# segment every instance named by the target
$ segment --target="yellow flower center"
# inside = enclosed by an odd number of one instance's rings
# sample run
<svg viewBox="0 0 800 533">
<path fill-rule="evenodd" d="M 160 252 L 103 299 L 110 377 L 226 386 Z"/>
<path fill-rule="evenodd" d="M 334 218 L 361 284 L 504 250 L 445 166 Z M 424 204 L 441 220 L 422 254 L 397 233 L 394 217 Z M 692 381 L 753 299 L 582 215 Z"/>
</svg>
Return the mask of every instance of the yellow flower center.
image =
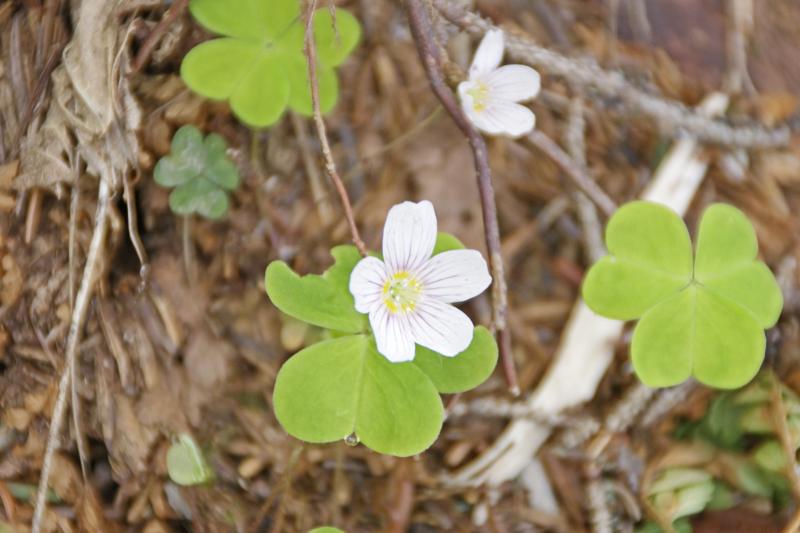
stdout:
<svg viewBox="0 0 800 533">
<path fill-rule="evenodd" d="M 407 271 L 399 271 L 388 278 L 384 284 L 382 291 L 385 305 L 392 313 L 405 312 L 410 312 L 414 310 L 422 292 L 422 284 Z"/>
<path fill-rule="evenodd" d="M 472 103 L 474 111 L 481 112 L 485 110 L 488 104 L 489 96 L 489 87 L 486 83 L 479 81 L 475 82 L 475 86 L 466 91 L 473 99 L 473 103 Z"/>
</svg>

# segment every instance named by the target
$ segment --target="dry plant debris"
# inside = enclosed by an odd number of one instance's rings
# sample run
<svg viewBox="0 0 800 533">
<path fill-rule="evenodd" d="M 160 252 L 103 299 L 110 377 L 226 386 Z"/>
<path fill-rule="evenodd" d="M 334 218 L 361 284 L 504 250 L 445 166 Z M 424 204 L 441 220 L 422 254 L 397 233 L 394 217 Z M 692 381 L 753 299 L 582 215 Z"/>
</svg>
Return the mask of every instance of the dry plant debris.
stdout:
<svg viewBox="0 0 800 533">
<path fill-rule="evenodd" d="M 708 495 L 709 480 L 726 480 L 733 489 L 763 439 L 773 439 L 760 456 L 789 483 L 779 499 L 741 490 L 733 507 L 689 517 L 694 532 L 794 531 L 800 523 L 798 480 L 787 466 L 795 463 L 795 396 L 800 387 L 800 146 L 798 132 L 800 9 L 793 0 L 766 3 L 640 2 L 391 0 L 318 2 L 348 9 L 362 26 L 362 41 L 339 68 L 339 104 L 325 117 L 286 116 L 269 130 L 253 130 L 238 122 L 228 105 L 192 94 L 179 77 L 181 61 L 194 46 L 213 37 L 191 17 L 187 1 L 7 0 L 0 10 L 0 531 L 307 531 L 329 523 L 345 531 L 629 531 L 644 519 L 669 532 L 664 510 L 684 512 L 686 486 Z M 476 324 L 495 325 L 506 366 L 475 391 L 445 397 L 446 421 L 436 443 L 420 457 L 395 458 L 345 444 L 303 445 L 285 433 L 273 414 L 272 395 L 277 373 L 290 354 L 321 339 L 322 330 L 282 316 L 267 300 L 262 282 L 267 263 L 280 259 L 302 274 L 326 270 L 331 246 L 352 241 L 362 250 L 378 248 L 387 209 L 407 199 L 432 201 L 440 227 L 490 259 L 493 276 L 507 285 L 461 307 Z M 618 323 L 601 323 L 579 303 L 581 280 L 602 249 L 598 235 L 615 208 L 635 198 L 667 198 L 693 229 L 705 207 L 718 201 L 737 205 L 754 224 L 762 259 L 775 273 L 785 301 L 783 315 L 766 337 L 767 392 L 748 421 L 763 429 L 723 452 L 704 441 L 675 439 L 686 428 L 709 423 L 724 399 L 696 383 L 658 392 L 642 388 L 629 368 L 630 331 Z M 502 27 L 509 59 L 540 71 L 542 91 L 530 105 L 537 127 L 526 139 L 482 137 L 464 119 L 456 92 L 484 32 Z M 169 192 L 153 182 L 153 166 L 168 152 L 174 133 L 187 124 L 224 138 L 241 177 L 225 219 L 182 224 L 169 210 Z M 183 487 L 168 478 L 168 450 L 179 435 L 190 435 L 214 476 L 209 482 Z M 676 486 L 672 467 L 692 470 Z M 704 98 L 714 111 L 707 114 L 696 107 Z"/>
</svg>

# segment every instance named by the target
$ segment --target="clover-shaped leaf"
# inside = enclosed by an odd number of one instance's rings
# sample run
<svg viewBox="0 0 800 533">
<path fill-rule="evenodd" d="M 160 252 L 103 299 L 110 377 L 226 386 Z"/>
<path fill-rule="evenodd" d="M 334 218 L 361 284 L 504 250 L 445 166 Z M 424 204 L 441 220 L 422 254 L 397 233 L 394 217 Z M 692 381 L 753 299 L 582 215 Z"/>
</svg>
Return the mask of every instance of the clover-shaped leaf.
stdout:
<svg viewBox="0 0 800 533">
<path fill-rule="evenodd" d="M 354 246 L 337 246 L 331 252 L 335 260 L 335 264 L 322 275 L 310 274 L 302 277 L 293 272 L 287 264 L 281 261 L 274 261 L 267 268 L 265 274 L 265 288 L 270 299 L 283 313 L 313 325 L 344 333 L 358 333 L 364 331 L 366 322 L 365 317 L 355 310 L 352 296 L 347 289 L 347 285 L 350 273 L 361 257 Z"/>
<path fill-rule="evenodd" d="M 474 331 L 472 342 L 465 351 L 452 358 L 443 357 L 435 352 L 421 346 L 416 346 L 416 353 L 413 361 L 428 377 L 440 393 L 454 393 L 466 391 L 478 386 L 486 380 L 493 371 L 497 363 L 498 351 L 497 344 L 489 331 L 484 326 L 477 326 Z"/>
<path fill-rule="evenodd" d="M 288 433 L 305 441 L 321 443 L 341 440 L 353 434 L 368 447 L 381 453 L 399 456 L 408 456 L 421 452 L 433 443 L 440 431 L 443 419 L 442 403 L 435 387 L 422 371 L 412 363 L 392 364 L 377 352 L 373 338 L 367 335 L 351 335 L 317 343 L 296 354 L 285 363 L 277 376 L 273 398 L 275 413 L 280 423 Z"/>
<path fill-rule="evenodd" d="M 607 224 L 606 241 L 610 254 L 596 263 L 587 274 L 583 287 L 583 296 L 588 306 L 600 315 L 623 320 L 640 319 L 633 334 L 631 356 L 636 374 L 647 386 L 662 387 L 678 384 L 693 375 L 701 382 L 717 388 L 734 388 L 746 384 L 757 372 L 763 359 L 765 347 L 764 329 L 774 326 L 782 310 L 782 295 L 772 274 L 764 263 L 757 260 L 758 245 L 752 225 L 740 211 L 729 205 L 715 204 L 707 209 L 700 222 L 694 259 L 688 231 L 679 216 L 667 207 L 649 202 L 632 202 L 619 209 Z"/>
<path fill-rule="evenodd" d="M 201 24 L 213 32 L 225 36 L 202 43 L 191 50 L 182 61 L 181 75 L 188 86 L 197 93 L 214 100 L 228 100 L 235 115 L 251 127 L 265 127 L 275 123 L 287 108 L 308 116 L 312 113 L 310 86 L 307 73 L 306 58 L 303 52 L 304 30 L 299 0 L 190 0 L 190 11 Z M 314 33 L 317 52 L 317 69 L 321 112 L 326 113 L 333 108 L 338 97 L 338 80 L 334 68 L 345 60 L 358 43 L 361 33 L 360 25 L 353 15 L 342 9 L 335 9 L 335 22 L 328 8 L 321 8 L 314 13 Z"/>
<path fill-rule="evenodd" d="M 354 246 L 336 246 L 332 251 L 335 263 L 321 275 L 297 276 L 285 262 L 273 261 L 265 272 L 265 288 L 272 302 L 284 313 L 298 319 L 334 331 L 334 338 L 311 345 L 290 358 L 277 374 L 273 399 L 276 417 L 288 433 L 306 442 L 323 443 L 344 439 L 352 435 L 373 450 L 391 455 L 406 456 L 422 452 L 435 440 L 441 428 L 443 413 L 439 393 L 461 392 L 477 386 L 489 377 L 497 362 L 497 346 L 490 332 L 482 326 L 475 327 L 472 341 L 466 349 L 454 357 L 446 357 L 418 345 L 414 361 L 393 364 L 378 352 L 365 315 L 357 312 L 348 286 L 352 271 L 362 258 Z M 447 233 L 438 233 L 433 255 L 463 248 L 459 240 Z"/>
<path fill-rule="evenodd" d="M 186 215 L 196 213 L 210 219 L 218 219 L 226 213 L 229 204 L 227 191 L 233 190 L 238 186 L 240 178 L 237 168 L 226 155 L 226 144 L 222 136 L 212 133 L 203 139 L 201 132 L 194 126 L 188 125 L 180 128 L 173 137 L 170 154 L 160 159 L 154 168 L 154 179 L 160 185 L 166 187 L 174 187 L 169 199 L 170 207 L 175 214 Z"/>
</svg>

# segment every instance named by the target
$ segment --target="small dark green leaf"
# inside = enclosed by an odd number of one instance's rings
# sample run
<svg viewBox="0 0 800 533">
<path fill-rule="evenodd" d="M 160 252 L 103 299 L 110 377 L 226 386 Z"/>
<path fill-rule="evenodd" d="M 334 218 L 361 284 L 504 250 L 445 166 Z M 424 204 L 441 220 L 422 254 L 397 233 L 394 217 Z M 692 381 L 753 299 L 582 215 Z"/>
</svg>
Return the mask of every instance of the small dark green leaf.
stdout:
<svg viewBox="0 0 800 533">
<path fill-rule="evenodd" d="M 237 168 L 227 157 L 225 140 L 220 136 L 212 133 L 203 140 L 202 134 L 195 126 L 187 125 L 179 129 L 173 137 L 171 153 L 159 160 L 154 170 L 154 179 L 160 185 L 167 187 L 175 187 L 169 197 L 170 207 L 175 214 L 188 215 L 196 213 L 211 219 L 221 218 L 227 211 L 229 203 L 227 193 L 222 189 L 233 190 L 238 186 L 239 176 Z"/>
<path fill-rule="evenodd" d="M 196 213 L 213 220 L 222 217 L 228 209 L 228 199 L 226 193 L 213 183 L 201 176 L 191 181 L 174 189 L 170 195 L 169 200 L 170 208 L 174 213 L 186 216 Z"/>
</svg>

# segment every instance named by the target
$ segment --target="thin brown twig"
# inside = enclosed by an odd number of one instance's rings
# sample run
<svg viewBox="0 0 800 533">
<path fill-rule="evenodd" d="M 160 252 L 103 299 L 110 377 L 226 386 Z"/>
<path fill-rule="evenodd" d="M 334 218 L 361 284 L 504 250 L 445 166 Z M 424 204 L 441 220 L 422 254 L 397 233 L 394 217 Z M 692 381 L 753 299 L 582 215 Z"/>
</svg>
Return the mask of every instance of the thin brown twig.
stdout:
<svg viewBox="0 0 800 533">
<path fill-rule="evenodd" d="M 628 110 L 646 115 L 656 120 L 661 130 L 676 135 L 688 134 L 699 140 L 728 146 L 757 147 L 784 146 L 789 143 L 791 132 L 790 127 L 767 128 L 756 124 L 748 126 L 734 126 L 723 121 L 706 117 L 680 102 L 660 97 L 643 90 L 629 83 L 621 73 L 603 69 L 593 61 L 585 59 L 579 60 L 566 57 L 536 44 L 530 39 L 512 32 L 506 32 L 506 49 L 510 57 L 517 61 L 540 68 L 550 74 L 568 80 L 571 84 L 584 89 L 591 89 L 587 94 L 624 102 Z M 476 35 L 481 35 L 497 27 L 479 15 L 464 8 L 458 3 L 447 0 L 431 0 L 436 9 L 451 23 Z"/>
<path fill-rule="evenodd" d="M 485 237 L 493 279 L 493 319 L 503 368 L 510 392 L 515 396 L 520 393 L 511 347 L 510 333 L 506 325 L 507 303 L 507 289 L 501 252 L 501 245 L 496 205 L 486 143 L 481 135 L 472 125 L 463 113 L 453 93 L 445 82 L 442 63 L 443 59 L 442 51 L 433 36 L 432 24 L 425 6 L 421 0 L 404 0 L 412 33 L 422 63 L 425 68 L 431 86 L 438 99 L 467 139 L 472 149 L 477 175 L 478 186 L 482 209 Z"/>
<path fill-rule="evenodd" d="M 142 69 L 152 53 L 155 47 L 166 32 L 171 24 L 185 11 L 189 4 L 189 0 L 175 0 L 173 4 L 143 42 L 131 65 L 131 74 L 135 74 Z"/>
<path fill-rule="evenodd" d="M 548 136 L 540 130 L 533 130 L 526 138 L 531 144 L 543 152 L 557 164 L 583 193 L 591 199 L 603 212 L 607 216 L 611 216 L 618 207 L 599 186 L 585 174 L 582 167 L 578 164 Z"/>
<path fill-rule="evenodd" d="M 367 249 L 358 231 L 348 193 L 338 173 L 329 145 L 326 128 L 321 113 L 316 65 L 317 61 L 313 27 L 313 15 L 317 5 L 317 0 L 308 0 L 305 16 L 305 26 L 304 49 L 307 60 L 309 82 L 310 84 L 313 115 L 324 159 L 326 172 L 334 184 L 340 197 L 352 237 L 353 242 L 363 257 L 367 255 Z"/>
</svg>

